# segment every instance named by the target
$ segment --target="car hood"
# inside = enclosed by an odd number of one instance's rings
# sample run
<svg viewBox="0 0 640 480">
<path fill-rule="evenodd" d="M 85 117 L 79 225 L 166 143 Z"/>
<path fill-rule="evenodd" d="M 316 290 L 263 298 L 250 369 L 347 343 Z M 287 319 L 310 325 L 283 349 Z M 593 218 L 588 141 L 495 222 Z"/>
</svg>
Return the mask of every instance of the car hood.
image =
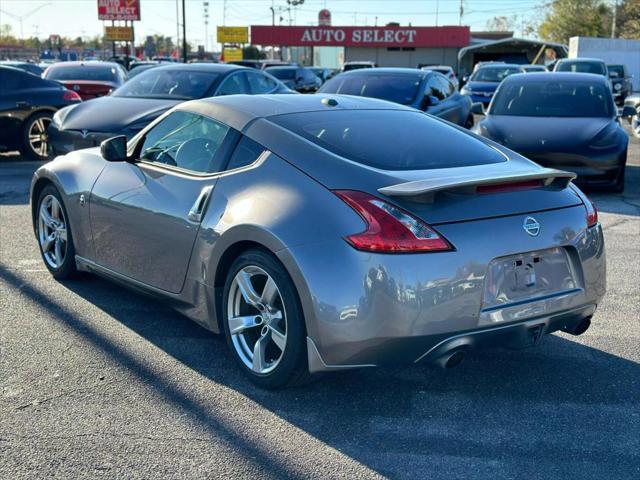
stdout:
<svg viewBox="0 0 640 480">
<path fill-rule="evenodd" d="M 538 152 L 543 151 L 554 152 L 573 151 L 577 148 L 588 145 L 598 133 L 612 124 L 612 118 L 587 118 L 535 117 L 496 115 L 490 115 L 482 124 L 486 132 L 481 133 L 509 148 L 519 152 Z"/>
<path fill-rule="evenodd" d="M 180 100 L 152 99 L 110 96 L 98 98 L 72 107 L 66 112 L 59 128 L 63 130 L 85 130 L 99 132 L 117 132 L 138 121 L 145 120 L 151 121 L 167 110 L 180 103 Z"/>
<path fill-rule="evenodd" d="M 500 83 L 494 82 L 471 81 L 466 84 L 466 88 L 474 92 L 494 92 Z"/>
</svg>

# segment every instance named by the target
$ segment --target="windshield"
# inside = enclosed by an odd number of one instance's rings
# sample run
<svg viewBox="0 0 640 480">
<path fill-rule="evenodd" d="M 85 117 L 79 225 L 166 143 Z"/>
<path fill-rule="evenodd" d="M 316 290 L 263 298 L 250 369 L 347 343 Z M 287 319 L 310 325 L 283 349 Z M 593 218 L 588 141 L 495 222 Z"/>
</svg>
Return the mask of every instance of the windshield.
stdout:
<svg viewBox="0 0 640 480">
<path fill-rule="evenodd" d="M 540 82 L 512 83 L 503 84 L 499 89 L 490 108 L 490 114 L 497 115 L 528 116 L 537 117 L 609 117 L 613 115 L 611 94 L 607 86 L 585 82 L 541 81 Z"/>
<path fill-rule="evenodd" d="M 422 78 L 418 75 L 389 75 L 357 74 L 353 75 L 338 76 L 330 80 L 319 89 L 318 93 L 335 93 L 368 97 L 376 98 L 406 105 L 412 104 L 417 95 L 419 86 Z"/>
<path fill-rule="evenodd" d="M 623 78 L 624 76 L 624 67 L 621 65 L 609 65 L 608 67 L 608 71 L 610 76 L 616 78 Z"/>
<path fill-rule="evenodd" d="M 452 127 L 421 112 L 410 110 L 334 110 L 281 115 L 272 117 L 270 120 L 335 154 L 358 163 L 385 170 L 418 170 L 457 167 L 497 163 L 507 160 L 502 155 L 496 154 L 495 150 L 469 134 Z"/>
<path fill-rule="evenodd" d="M 372 68 L 372 65 L 368 64 L 344 64 L 343 67 L 343 71 L 348 71 L 366 68 Z"/>
<path fill-rule="evenodd" d="M 606 75 L 606 68 L 604 63 L 600 62 L 578 61 L 562 61 L 557 65 L 556 71 L 561 72 L 570 72 L 589 73 L 602 75 Z"/>
<path fill-rule="evenodd" d="M 548 70 L 543 66 L 524 66 L 526 67 L 522 67 L 525 72 L 545 72 Z"/>
<path fill-rule="evenodd" d="M 117 72 L 115 67 L 93 66 L 66 66 L 62 67 L 51 68 L 46 75 L 47 79 L 63 81 L 72 80 L 99 81 L 112 82 L 117 81 Z"/>
<path fill-rule="evenodd" d="M 494 82 L 498 83 L 508 76 L 514 74 L 519 73 L 520 69 L 517 67 L 482 67 L 471 76 L 470 81 Z"/>
<path fill-rule="evenodd" d="M 209 90 L 219 75 L 218 73 L 205 72 L 176 69 L 151 69 L 141 73 L 116 90 L 113 95 L 117 97 L 128 97 L 182 99 L 191 99 L 202 98 Z"/>
<path fill-rule="evenodd" d="M 295 79 L 296 69 L 294 68 L 281 68 L 278 67 L 274 68 L 268 68 L 266 71 L 275 77 L 281 80 L 291 80 Z"/>
</svg>

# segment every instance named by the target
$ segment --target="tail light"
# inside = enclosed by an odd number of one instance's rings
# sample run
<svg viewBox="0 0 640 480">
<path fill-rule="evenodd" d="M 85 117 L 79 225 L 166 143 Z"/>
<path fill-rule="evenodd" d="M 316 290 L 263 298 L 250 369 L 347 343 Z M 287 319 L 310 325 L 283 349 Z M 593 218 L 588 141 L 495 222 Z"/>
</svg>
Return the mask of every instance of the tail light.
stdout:
<svg viewBox="0 0 640 480">
<path fill-rule="evenodd" d="M 541 180 L 534 180 L 532 181 L 526 181 L 497 184 L 493 184 L 481 185 L 476 188 L 476 192 L 479 194 L 484 194 L 503 193 L 538 188 L 544 185 Z"/>
<path fill-rule="evenodd" d="M 598 216 L 597 209 L 595 205 L 581 190 L 574 186 L 573 187 L 574 191 L 582 201 L 586 211 L 586 217 L 588 229 L 594 226 L 598 223 Z"/>
<path fill-rule="evenodd" d="M 405 253 L 451 251 L 453 247 L 445 238 L 428 225 L 407 212 L 376 197 L 360 191 L 342 190 L 333 192 L 361 216 L 367 225 L 363 232 L 348 236 L 344 239 L 358 250 L 387 253 Z"/>
<path fill-rule="evenodd" d="M 63 94 L 63 99 L 67 101 L 81 101 L 81 97 L 75 92 L 71 90 L 65 90 Z"/>
<path fill-rule="evenodd" d="M 588 227 L 594 227 L 598 222 L 598 214 L 597 209 L 594 203 L 589 200 L 585 195 L 583 199 L 584 204 L 587 214 L 587 223 Z"/>
</svg>

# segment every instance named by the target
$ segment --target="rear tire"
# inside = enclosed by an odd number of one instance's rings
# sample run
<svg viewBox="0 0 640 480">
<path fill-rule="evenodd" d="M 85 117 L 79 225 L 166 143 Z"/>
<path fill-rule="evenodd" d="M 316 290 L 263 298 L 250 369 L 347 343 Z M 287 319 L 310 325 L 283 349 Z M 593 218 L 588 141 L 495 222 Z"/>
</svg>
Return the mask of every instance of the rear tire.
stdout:
<svg viewBox="0 0 640 480">
<path fill-rule="evenodd" d="M 26 119 L 23 125 L 22 140 L 22 147 L 19 149 L 22 155 L 32 160 L 46 161 L 49 157 L 49 147 L 47 129 L 51 122 L 53 116 L 48 112 L 38 112 Z"/>
<path fill-rule="evenodd" d="M 70 278 L 76 274 L 75 251 L 70 223 L 66 208 L 59 192 L 53 185 L 47 185 L 40 193 L 35 214 L 35 231 L 41 255 L 46 266 L 54 278 L 59 279 Z"/>
<path fill-rule="evenodd" d="M 262 388 L 273 389 L 307 383 L 311 376 L 308 369 L 304 315 L 296 289 L 286 270 L 274 256 L 262 250 L 254 249 L 242 253 L 231 266 L 226 278 L 222 305 L 224 333 L 234 359 L 251 381 Z"/>
</svg>

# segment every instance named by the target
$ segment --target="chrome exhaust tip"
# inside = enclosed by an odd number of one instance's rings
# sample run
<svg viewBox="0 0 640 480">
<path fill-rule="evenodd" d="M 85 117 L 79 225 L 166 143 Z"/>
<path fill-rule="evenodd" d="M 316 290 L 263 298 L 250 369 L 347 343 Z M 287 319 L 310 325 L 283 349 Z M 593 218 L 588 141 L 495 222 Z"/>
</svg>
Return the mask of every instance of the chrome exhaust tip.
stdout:
<svg viewBox="0 0 640 480">
<path fill-rule="evenodd" d="M 458 350 L 449 352 L 439 357 L 435 362 L 436 364 L 445 369 L 450 369 L 459 366 L 463 362 L 466 357 L 466 353 L 462 350 Z"/>
</svg>

